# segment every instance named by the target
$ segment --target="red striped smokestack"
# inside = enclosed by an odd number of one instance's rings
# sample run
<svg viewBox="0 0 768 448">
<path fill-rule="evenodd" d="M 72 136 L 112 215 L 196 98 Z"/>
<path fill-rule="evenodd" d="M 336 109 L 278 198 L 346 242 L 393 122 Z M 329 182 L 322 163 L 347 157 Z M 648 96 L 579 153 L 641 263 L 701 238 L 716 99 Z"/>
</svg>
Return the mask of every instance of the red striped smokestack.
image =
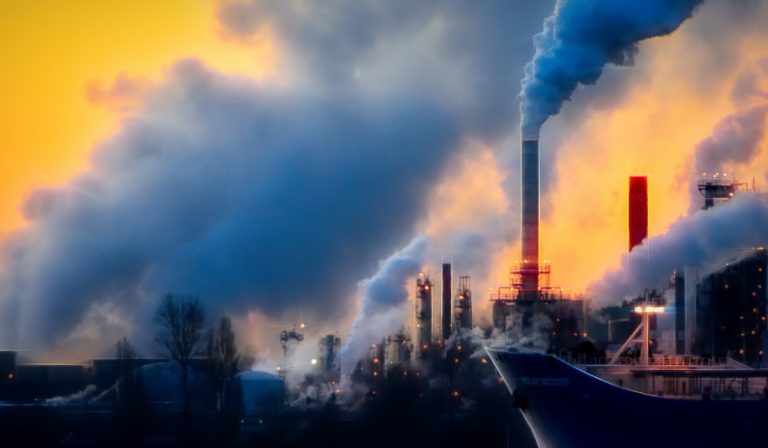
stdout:
<svg viewBox="0 0 768 448">
<path fill-rule="evenodd" d="M 647 176 L 629 176 L 629 202 L 628 206 L 629 212 L 629 251 L 641 243 L 648 235 L 648 203 L 647 180 Z"/>
<path fill-rule="evenodd" d="M 529 138 L 523 137 L 522 144 L 522 151 L 521 164 L 522 172 L 521 181 L 522 185 L 521 192 L 522 211 L 521 215 L 522 247 L 522 289 L 523 297 L 534 299 L 538 297 L 539 226 L 539 143 L 537 138 Z"/>
</svg>

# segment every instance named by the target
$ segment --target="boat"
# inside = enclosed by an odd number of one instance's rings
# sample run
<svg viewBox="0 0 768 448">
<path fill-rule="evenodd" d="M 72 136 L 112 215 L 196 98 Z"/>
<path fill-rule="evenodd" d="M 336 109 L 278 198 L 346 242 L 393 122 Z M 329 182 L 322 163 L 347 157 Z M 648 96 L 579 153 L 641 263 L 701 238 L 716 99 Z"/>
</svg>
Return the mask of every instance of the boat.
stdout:
<svg viewBox="0 0 768 448">
<path fill-rule="evenodd" d="M 514 405 L 519 409 L 540 448 L 561 447 L 757 447 L 768 446 L 768 369 L 752 368 L 730 359 L 720 361 L 692 356 L 677 356 L 649 355 L 648 348 L 649 315 L 662 309 L 655 306 L 640 306 L 635 310 L 643 313 L 643 321 L 628 342 L 642 329 L 644 345 L 640 358 L 621 358 L 624 346 L 611 359 L 601 362 L 569 359 L 513 347 L 485 349 L 507 387 Z"/>
</svg>

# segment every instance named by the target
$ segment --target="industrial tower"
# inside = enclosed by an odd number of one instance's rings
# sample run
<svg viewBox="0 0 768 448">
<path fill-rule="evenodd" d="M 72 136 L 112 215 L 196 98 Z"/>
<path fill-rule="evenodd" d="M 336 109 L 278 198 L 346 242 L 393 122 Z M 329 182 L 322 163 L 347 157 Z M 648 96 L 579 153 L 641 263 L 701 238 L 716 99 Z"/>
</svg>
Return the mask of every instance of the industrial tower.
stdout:
<svg viewBox="0 0 768 448">
<path fill-rule="evenodd" d="M 456 294 L 454 304 L 454 323 L 456 331 L 458 332 L 462 330 L 471 330 L 472 326 L 472 295 L 470 287 L 470 276 L 461 276 L 459 279 L 459 285 Z"/>
<path fill-rule="evenodd" d="M 417 359 L 425 359 L 429 352 L 432 340 L 432 289 L 433 285 L 428 276 L 421 273 L 417 279 L 416 284 L 415 317 L 415 334 L 414 341 L 416 356 Z"/>
</svg>

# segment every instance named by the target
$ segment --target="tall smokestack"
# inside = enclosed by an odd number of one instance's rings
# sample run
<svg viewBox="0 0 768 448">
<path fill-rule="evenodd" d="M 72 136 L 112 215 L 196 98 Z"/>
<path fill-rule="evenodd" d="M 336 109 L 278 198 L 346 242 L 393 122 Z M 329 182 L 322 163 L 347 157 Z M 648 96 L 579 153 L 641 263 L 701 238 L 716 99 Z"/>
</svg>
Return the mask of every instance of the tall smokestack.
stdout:
<svg viewBox="0 0 768 448">
<path fill-rule="evenodd" d="M 442 336 L 443 340 L 449 339 L 451 335 L 451 298 L 452 294 L 451 265 L 445 262 L 442 266 L 442 305 L 441 309 L 442 313 L 441 315 L 442 321 Z"/>
<path fill-rule="evenodd" d="M 521 277 L 522 283 L 522 297 L 528 299 L 538 299 L 539 243 L 539 158 L 538 139 L 524 138 L 522 142 L 522 155 L 521 159 L 522 169 L 522 227 L 522 273 Z"/>
<path fill-rule="evenodd" d="M 432 340 L 432 283 L 428 276 L 424 276 L 424 274 L 420 274 L 416 283 L 416 294 L 415 313 L 416 325 L 414 342 L 416 349 L 416 359 L 424 359 L 428 356 Z"/>
<path fill-rule="evenodd" d="M 629 251 L 630 251 L 648 237 L 648 204 L 647 177 L 643 176 L 629 176 L 629 202 L 628 206 L 629 210 Z"/>
</svg>

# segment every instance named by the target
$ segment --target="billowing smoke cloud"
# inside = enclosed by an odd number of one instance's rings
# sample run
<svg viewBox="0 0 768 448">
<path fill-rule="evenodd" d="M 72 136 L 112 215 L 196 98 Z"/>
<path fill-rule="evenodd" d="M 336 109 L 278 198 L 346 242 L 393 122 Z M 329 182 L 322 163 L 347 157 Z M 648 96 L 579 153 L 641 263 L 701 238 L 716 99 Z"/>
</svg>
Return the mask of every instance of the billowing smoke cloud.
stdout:
<svg viewBox="0 0 768 448">
<path fill-rule="evenodd" d="M 735 83 L 731 93 L 731 98 L 734 104 L 741 106 L 752 102 L 755 100 L 768 100 L 768 93 L 762 89 L 760 81 L 762 77 L 768 75 L 768 58 L 763 58 L 755 64 L 757 69 L 748 70 L 741 74 Z"/>
<path fill-rule="evenodd" d="M 620 269 L 610 272 L 589 288 L 599 305 L 609 304 L 635 295 L 647 288 L 667 289 L 672 271 L 685 267 L 702 268 L 715 263 L 725 262 L 728 258 L 752 247 L 764 245 L 768 239 L 768 203 L 765 196 L 745 193 L 722 205 L 682 218 L 670 227 L 666 233 L 648 239 L 629 254 L 624 264 Z"/>
<path fill-rule="evenodd" d="M 534 37 L 536 53 L 533 59 L 526 67 L 526 73 L 522 82 L 521 103 L 521 124 L 523 135 L 530 138 L 538 137 L 540 128 L 549 117 L 559 112 L 563 102 L 569 99 L 578 86 L 594 84 L 600 77 L 606 64 L 627 65 L 632 64 L 637 50 L 636 44 L 641 40 L 670 33 L 689 17 L 701 0 L 558 0 L 554 14 L 545 20 L 543 31 Z"/>
<path fill-rule="evenodd" d="M 515 99 L 518 89 L 515 79 L 520 79 L 525 62 L 531 57 L 530 36 L 534 34 L 545 15 L 552 11 L 554 0 L 478 0 L 470 2 L 454 0 L 393 0 L 383 1 L 333 0 L 318 1 L 308 0 L 223 0 L 217 12 L 224 35 L 246 39 L 265 26 L 275 33 L 278 44 L 284 51 L 282 55 L 283 63 L 291 67 L 291 76 L 303 77 L 306 83 L 352 83 L 370 87 L 380 95 L 400 95 L 393 86 L 404 82 L 422 89 L 444 89 L 444 102 L 462 108 L 463 123 L 483 130 L 485 139 L 512 131 L 510 123 L 517 118 L 518 108 Z"/>
<path fill-rule="evenodd" d="M 712 134 L 697 145 L 696 150 L 696 166 L 697 172 L 710 172 L 722 171 L 734 164 L 743 164 L 748 163 L 759 153 L 761 144 L 765 135 L 766 114 L 768 116 L 768 93 L 762 89 L 761 82 L 768 74 L 768 67 L 765 67 L 767 58 L 758 61 L 738 76 L 731 90 L 731 99 L 737 111 L 723 119 L 715 128 Z"/>
<path fill-rule="evenodd" d="M 416 224 L 426 210 L 425 198 L 439 178 L 450 155 L 471 139 L 494 146 L 514 131 L 507 125 L 516 118 L 514 78 L 518 78 L 530 50 L 526 40 L 552 3 L 490 0 L 481 3 L 441 2 L 415 5 L 411 2 L 337 2 L 221 2 L 221 26 L 231 35 L 244 37 L 264 23 L 270 27 L 281 50 L 280 87 L 256 84 L 210 71 L 191 61 L 176 65 L 162 85 L 145 94 L 146 104 L 124 122 L 121 131 L 95 151 L 91 168 L 64 187 L 36 191 L 23 207 L 30 225 L 3 242 L 0 276 L 0 343 L 24 348 L 85 346 L 83 338 L 107 347 L 133 325 L 147 323 L 157 297 L 169 292 L 199 295 L 211 315 L 255 308 L 273 317 L 298 306 L 318 319 L 338 319 L 352 303 L 356 281 L 370 276 L 380 258 L 411 239 Z M 138 334 L 151 341 L 151 329 L 143 326 Z M 235 5 L 245 9 L 234 15 L 226 13 Z"/>
<path fill-rule="evenodd" d="M 694 159 L 694 171 L 690 179 L 694 180 L 706 173 L 709 177 L 714 173 L 728 173 L 733 178 L 739 167 L 750 163 L 759 155 L 765 135 L 766 118 L 768 114 L 768 93 L 761 89 L 761 82 L 768 72 L 763 66 L 765 60 L 760 60 L 752 67 L 746 70 L 738 76 L 731 90 L 730 96 L 736 111 L 721 120 L 715 127 L 712 134 L 696 145 Z M 695 181 L 690 186 L 691 202 L 690 211 L 696 210 L 699 206 L 701 197 Z"/>
<path fill-rule="evenodd" d="M 386 259 L 373 277 L 362 281 L 359 285 L 362 297 L 361 307 L 342 351 L 342 376 L 346 378 L 356 364 L 368 351 L 372 343 L 378 343 L 386 336 L 394 333 L 401 328 L 406 320 L 408 291 L 405 282 L 419 273 L 428 244 L 426 237 L 418 236 L 407 247 Z"/>
<path fill-rule="evenodd" d="M 698 172 L 721 172 L 731 164 L 740 164 L 747 163 L 757 155 L 765 135 L 766 116 L 768 112 L 768 104 L 756 105 L 728 116 L 717 125 L 712 135 L 700 143 L 696 149 L 696 164 Z"/>
<path fill-rule="evenodd" d="M 217 75 L 192 61 L 176 65 L 167 85 L 154 92 L 143 111 L 125 123 L 123 130 L 95 152 L 91 168 L 64 188 L 36 191 L 23 207 L 31 224 L 4 243 L 0 290 L 2 342 L 33 349 L 69 337 L 100 305 L 109 304 L 126 316 L 151 314 L 155 299 L 168 292 L 200 295 L 211 315 L 224 311 L 239 312 L 254 307 L 274 316 L 297 305 L 321 319 L 339 315 L 349 303 L 357 280 L 371 274 L 380 256 L 408 239 L 414 223 L 423 212 L 425 196 L 442 171 L 439 162 L 460 145 L 456 120 L 430 96 L 416 95 L 391 100 L 366 98 L 340 89 L 324 95 L 300 95 L 287 91 L 261 88 L 244 80 Z M 98 314 L 85 326 L 101 325 Z M 104 331 L 93 333 L 103 339 Z"/>
</svg>

